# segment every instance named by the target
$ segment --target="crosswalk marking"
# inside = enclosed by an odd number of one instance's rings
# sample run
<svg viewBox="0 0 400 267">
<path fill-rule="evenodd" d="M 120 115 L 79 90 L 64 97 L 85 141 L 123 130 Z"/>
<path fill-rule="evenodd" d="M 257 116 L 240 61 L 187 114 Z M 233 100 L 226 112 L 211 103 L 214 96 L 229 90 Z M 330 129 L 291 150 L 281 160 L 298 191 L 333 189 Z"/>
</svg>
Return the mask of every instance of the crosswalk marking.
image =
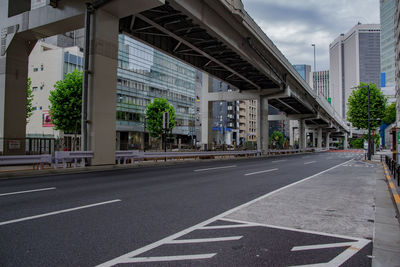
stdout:
<svg viewBox="0 0 400 267">
<path fill-rule="evenodd" d="M 218 253 L 211 253 L 209 254 L 205 254 L 185 255 L 171 256 L 151 257 L 138 257 L 127 259 L 122 263 L 138 263 L 153 262 L 172 261 L 193 260 L 204 259 L 208 259 L 213 257 Z"/>
</svg>

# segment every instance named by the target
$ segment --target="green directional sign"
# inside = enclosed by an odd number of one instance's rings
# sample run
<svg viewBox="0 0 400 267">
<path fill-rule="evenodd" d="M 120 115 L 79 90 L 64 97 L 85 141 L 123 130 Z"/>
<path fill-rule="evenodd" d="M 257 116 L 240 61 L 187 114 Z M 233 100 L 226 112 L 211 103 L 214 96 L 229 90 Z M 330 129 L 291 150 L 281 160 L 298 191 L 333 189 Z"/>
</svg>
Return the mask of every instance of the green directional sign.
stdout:
<svg viewBox="0 0 400 267">
<path fill-rule="evenodd" d="M 398 144 L 400 144 L 400 132 L 398 132 Z"/>
</svg>

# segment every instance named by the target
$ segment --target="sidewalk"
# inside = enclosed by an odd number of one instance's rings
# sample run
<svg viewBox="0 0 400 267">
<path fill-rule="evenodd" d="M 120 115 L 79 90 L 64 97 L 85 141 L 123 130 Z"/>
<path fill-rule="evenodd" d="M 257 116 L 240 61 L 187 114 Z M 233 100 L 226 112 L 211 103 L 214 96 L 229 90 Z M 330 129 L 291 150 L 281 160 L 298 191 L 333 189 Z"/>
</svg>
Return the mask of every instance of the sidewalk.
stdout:
<svg viewBox="0 0 400 267">
<path fill-rule="evenodd" d="M 369 244 L 364 247 L 358 247 L 350 246 L 340 255 L 330 261 L 326 266 L 340 266 L 348 259 L 342 260 L 357 249 L 359 257 L 368 257 L 372 266 L 381 267 L 400 266 L 400 226 L 397 220 L 395 206 L 391 198 L 386 181 L 383 167 L 380 162 L 366 162 L 362 160 L 353 160 L 335 168 L 329 170 L 277 192 L 262 199 L 227 216 L 230 219 L 251 223 L 255 223 L 297 231 L 311 232 L 344 237 L 355 240 L 360 240 Z M 347 266 L 360 266 L 355 262 L 347 262 Z M 372 249 L 369 240 L 372 240 Z"/>
</svg>

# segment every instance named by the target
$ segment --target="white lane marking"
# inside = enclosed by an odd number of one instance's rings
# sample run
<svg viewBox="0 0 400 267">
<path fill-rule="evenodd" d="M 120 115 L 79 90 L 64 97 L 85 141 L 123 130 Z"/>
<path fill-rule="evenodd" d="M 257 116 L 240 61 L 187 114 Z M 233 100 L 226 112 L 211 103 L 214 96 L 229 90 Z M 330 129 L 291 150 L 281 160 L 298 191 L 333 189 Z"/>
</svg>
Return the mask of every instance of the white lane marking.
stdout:
<svg viewBox="0 0 400 267">
<path fill-rule="evenodd" d="M 265 173 L 279 170 L 276 168 L 274 169 L 272 169 L 260 171 L 251 173 L 243 174 L 246 176 L 247 176 L 258 174 Z"/>
<path fill-rule="evenodd" d="M 136 256 L 155 248 L 160 246 L 172 240 L 176 239 L 189 233 L 195 230 L 200 229 L 213 222 L 220 219 L 226 220 L 226 218 L 223 218 L 241 209 L 249 206 L 261 200 L 279 192 L 286 189 L 311 179 L 336 168 L 344 164 L 351 162 L 353 159 L 337 165 L 313 175 L 296 182 L 283 187 L 252 200 L 220 214 L 207 220 L 169 236 L 143 247 L 127 253 L 116 258 L 110 260 L 97 266 L 103 267 L 108 266 L 112 266 L 123 263 L 131 259 Z M 331 235 L 323 233 L 323 235 L 329 236 Z M 278 227 L 272 226 L 274 227 L 279 229 Z M 344 237 L 348 239 L 350 237 Z"/>
<path fill-rule="evenodd" d="M 244 236 L 232 236 L 230 237 L 209 238 L 191 239 L 186 239 L 172 240 L 166 243 L 169 244 L 179 244 L 196 243 L 200 243 L 215 242 L 232 241 L 241 239 Z"/>
<path fill-rule="evenodd" d="M 312 161 L 304 163 L 304 165 L 315 163 L 317 161 Z"/>
<path fill-rule="evenodd" d="M 350 247 L 351 246 L 355 243 L 353 242 L 343 242 L 341 243 L 337 243 L 321 244 L 317 245 L 301 246 L 296 246 L 291 249 L 291 251 L 299 251 L 308 250 L 319 249 L 332 248 L 348 246 Z"/>
<path fill-rule="evenodd" d="M 304 156 L 301 158 L 310 158 L 312 156 Z"/>
<path fill-rule="evenodd" d="M 272 161 L 272 163 L 275 163 L 287 161 L 288 160 L 274 160 L 276 161 Z"/>
<path fill-rule="evenodd" d="M 52 190 L 56 189 L 56 187 L 49 187 L 51 188 L 46 188 L 36 189 L 21 191 L 6 193 L 4 193 L 0 194 L 0 196 L 4 196 L 20 194 L 26 193 L 37 192 L 43 191 Z"/>
<path fill-rule="evenodd" d="M 231 165 L 229 166 L 214 167 L 210 168 L 198 169 L 194 170 L 194 172 L 206 171 L 211 170 L 223 169 L 228 168 L 233 168 L 238 166 L 236 165 Z"/>
<path fill-rule="evenodd" d="M 235 225 L 223 225 L 209 226 L 205 226 L 198 229 L 201 230 L 208 230 L 225 229 L 237 228 L 246 227 L 252 227 L 255 225 L 245 224 L 237 224 Z"/>
<path fill-rule="evenodd" d="M 212 258 L 217 254 L 215 253 L 209 253 L 211 254 L 207 254 L 187 255 L 170 256 L 152 257 L 140 257 L 129 259 L 125 262 L 123 263 L 132 263 L 151 262 L 171 261 L 191 260 L 204 259 Z"/>
<path fill-rule="evenodd" d="M 364 247 L 372 241 L 369 240 L 360 239 L 356 242 L 352 242 L 346 243 L 350 246 L 348 248 L 330 261 L 325 263 L 314 264 L 304 265 L 295 265 L 291 267 L 307 267 L 328 266 L 340 266 L 357 253 Z M 338 243 L 336 244 L 341 244 L 342 243 Z M 311 247 L 313 246 L 308 246 Z M 319 248 L 314 248 L 317 249 Z"/>
<path fill-rule="evenodd" d="M 108 204 L 121 201 L 120 199 L 115 199 L 117 200 L 114 200 L 103 202 L 93 204 L 67 209 L 56 211 L 38 215 L 21 218 L 8 221 L 0 222 L 0 226 L 18 222 L 35 219 L 53 215 L 74 211 L 87 208 Z"/>
<path fill-rule="evenodd" d="M 297 232 L 304 233 L 320 235 L 344 239 L 351 239 L 355 242 L 349 242 L 344 245 L 344 243 L 337 243 L 317 245 L 305 246 L 293 247 L 292 251 L 296 251 L 313 249 L 330 248 L 336 247 L 349 246 L 347 249 L 327 263 L 322 263 L 306 265 L 295 265 L 290 267 L 300 267 L 337 266 L 341 265 L 353 256 L 359 251 L 371 242 L 370 240 L 346 236 L 315 231 L 284 227 L 280 226 L 265 224 L 250 222 L 240 220 L 225 218 L 222 220 L 228 221 L 235 222 L 233 223 L 251 224 L 255 226 L 267 227 L 272 228 Z"/>
</svg>

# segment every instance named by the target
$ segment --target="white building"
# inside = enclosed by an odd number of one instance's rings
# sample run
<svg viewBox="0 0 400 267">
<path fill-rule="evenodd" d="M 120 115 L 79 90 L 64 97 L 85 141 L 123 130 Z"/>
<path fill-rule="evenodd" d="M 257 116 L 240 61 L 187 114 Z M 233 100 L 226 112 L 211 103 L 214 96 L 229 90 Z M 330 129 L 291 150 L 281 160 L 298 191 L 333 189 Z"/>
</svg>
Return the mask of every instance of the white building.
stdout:
<svg viewBox="0 0 400 267">
<path fill-rule="evenodd" d="M 399 117 L 400 111 L 400 0 L 395 0 L 395 12 L 394 19 L 395 23 L 394 27 L 395 45 L 395 87 L 397 100 L 396 111 L 397 109 L 397 113 L 396 120 L 398 124 L 400 120 L 400 115 Z"/>
<path fill-rule="evenodd" d="M 32 51 L 29 58 L 29 66 L 28 75 L 31 79 L 32 83 L 31 87 L 34 95 L 33 102 L 33 113 L 26 128 L 27 137 L 58 137 L 60 133 L 56 131 L 51 123 L 49 113 L 49 100 L 50 91 L 54 89 L 54 84 L 58 81 L 64 79 L 65 74 L 71 72 L 75 69 L 82 69 L 83 63 L 83 56 L 78 47 L 62 48 L 49 44 L 41 42 L 38 42 Z"/>
<path fill-rule="evenodd" d="M 351 93 L 361 82 L 368 83 L 374 83 L 380 89 L 380 24 L 359 24 L 353 27 L 350 31 L 337 37 L 330 45 L 330 81 L 329 86 L 331 91 L 332 103 L 335 110 L 344 118 L 346 117 L 347 107 L 347 101 Z"/>
</svg>

